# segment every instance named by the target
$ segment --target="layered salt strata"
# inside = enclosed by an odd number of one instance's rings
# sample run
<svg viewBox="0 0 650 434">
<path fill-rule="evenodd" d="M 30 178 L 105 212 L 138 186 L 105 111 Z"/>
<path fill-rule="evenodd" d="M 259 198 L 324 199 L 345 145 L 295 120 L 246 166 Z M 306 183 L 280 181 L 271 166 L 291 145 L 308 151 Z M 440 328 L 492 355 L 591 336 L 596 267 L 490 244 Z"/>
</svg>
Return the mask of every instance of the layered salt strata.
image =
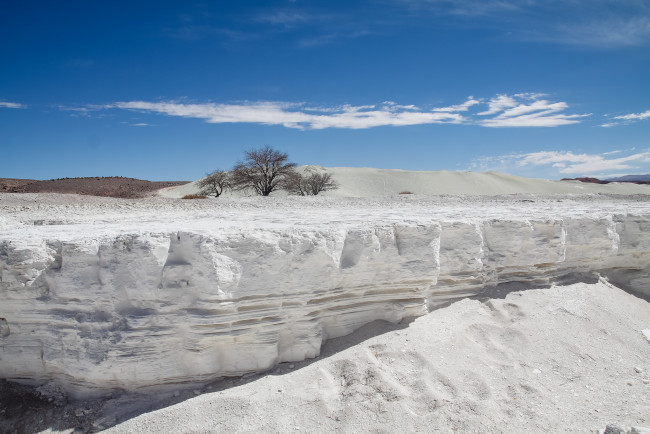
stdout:
<svg viewBox="0 0 650 434">
<path fill-rule="evenodd" d="M 52 383 L 76 395 L 210 380 L 264 370 L 282 361 L 298 361 L 317 356 L 324 340 L 344 335 L 376 319 L 394 321 L 423 314 L 448 301 L 477 294 L 489 287 L 508 282 L 527 282 L 541 286 L 570 276 L 600 273 L 633 290 L 648 293 L 650 260 L 650 204 L 645 197 L 541 197 L 535 196 L 342 199 L 330 198 L 264 198 L 194 201 L 155 199 L 136 201 L 51 195 L 0 195 L 0 378 Z"/>
</svg>

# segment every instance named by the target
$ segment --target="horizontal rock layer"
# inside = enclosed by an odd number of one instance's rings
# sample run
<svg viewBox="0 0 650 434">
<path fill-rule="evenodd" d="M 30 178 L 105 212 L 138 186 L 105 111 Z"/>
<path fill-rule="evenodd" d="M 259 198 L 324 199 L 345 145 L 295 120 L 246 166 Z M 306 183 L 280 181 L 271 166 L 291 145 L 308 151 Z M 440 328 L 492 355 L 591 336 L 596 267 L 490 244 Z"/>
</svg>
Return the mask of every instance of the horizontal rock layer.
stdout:
<svg viewBox="0 0 650 434">
<path fill-rule="evenodd" d="M 466 218 L 454 220 L 377 218 L 364 223 L 320 225 L 263 225 L 257 228 L 215 222 L 212 230 L 193 230 L 189 222 L 185 231 L 147 231 L 146 221 L 139 232 L 105 233 L 95 227 L 93 236 L 56 237 L 46 224 L 25 236 L 16 231 L 4 231 L 0 240 L 0 377 L 41 383 L 49 381 L 78 396 L 118 388 L 133 389 L 213 379 L 264 370 L 282 361 L 297 361 L 317 356 L 325 339 L 344 335 L 373 320 L 398 321 L 404 317 L 421 315 L 447 301 L 480 293 L 484 288 L 507 282 L 546 284 L 569 274 L 598 272 L 612 277 L 639 291 L 648 291 L 650 260 L 650 214 L 601 214 L 581 212 L 564 217 L 517 218 L 516 214 L 500 219 Z"/>
</svg>

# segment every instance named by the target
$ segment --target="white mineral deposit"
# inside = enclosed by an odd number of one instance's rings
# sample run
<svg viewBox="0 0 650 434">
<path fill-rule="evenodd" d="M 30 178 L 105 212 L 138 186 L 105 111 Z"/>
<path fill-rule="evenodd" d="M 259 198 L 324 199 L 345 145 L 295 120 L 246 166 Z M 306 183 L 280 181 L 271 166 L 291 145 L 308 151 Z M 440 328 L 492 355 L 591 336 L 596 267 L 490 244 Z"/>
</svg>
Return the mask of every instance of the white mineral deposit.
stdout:
<svg viewBox="0 0 650 434">
<path fill-rule="evenodd" d="M 469 432 L 593 432 L 615 422 L 627 429 L 650 424 L 650 341 L 650 259 L 650 203 L 646 186 L 590 185 L 588 194 L 571 194 L 549 181 L 536 181 L 496 174 L 441 174 L 458 180 L 453 195 L 421 191 L 423 171 L 413 174 L 411 188 L 418 194 L 400 195 L 395 190 L 405 189 L 408 172 L 352 195 L 356 180 L 370 170 L 339 169 L 350 197 L 226 197 L 204 200 L 177 200 L 173 188 L 156 197 L 134 200 L 51 194 L 0 194 L 0 378 L 40 387 L 42 391 L 67 395 L 65 416 L 87 420 L 96 429 L 112 428 L 115 432 L 238 431 L 292 432 L 305 431 Z M 514 194 L 489 195 L 504 190 Z M 184 194 L 190 186 L 176 187 Z"/>
</svg>

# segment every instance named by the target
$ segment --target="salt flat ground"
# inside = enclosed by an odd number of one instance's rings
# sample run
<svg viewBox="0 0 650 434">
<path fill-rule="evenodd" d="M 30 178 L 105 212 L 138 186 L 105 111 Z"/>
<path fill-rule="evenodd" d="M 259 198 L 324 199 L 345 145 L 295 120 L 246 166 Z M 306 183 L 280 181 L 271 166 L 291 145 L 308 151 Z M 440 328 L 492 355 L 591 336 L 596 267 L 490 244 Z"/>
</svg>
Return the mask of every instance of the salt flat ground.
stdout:
<svg viewBox="0 0 650 434">
<path fill-rule="evenodd" d="M 425 196 L 421 195 L 401 195 L 349 198 L 324 196 L 308 197 L 293 196 L 232 198 L 228 197 L 190 200 L 156 197 L 141 199 L 120 199 L 89 196 L 37 193 L 33 194 L 0 194 L 0 236 L 21 239 L 37 236 L 54 237 L 63 241 L 82 238 L 107 237 L 122 233 L 158 232 L 191 230 L 200 233 L 228 230 L 306 228 L 310 229 L 340 227 L 348 227 L 353 225 L 413 221 L 466 221 L 492 219 L 537 219 L 591 216 L 595 218 L 615 214 L 628 214 L 637 215 L 650 213 L 650 196 L 637 194 L 590 194 L 586 195 L 564 194 L 517 194 L 492 196 L 452 195 Z"/>
<path fill-rule="evenodd" d="M 593 432 L 615 422 L 625 427 L 650 425 L 650 304 L 603 281 L 510 292 L 505 298 L 466 299 L 409 322 L 394 325 L 382 322 L 371 323 L 351 335 L 327 342 L 319 358 L 291 364 L 281 364 L 269 372 L 238 378 L 162 391 L 153 396 L 131 393 L 37 409 L 11 406 L 12 395 L 2 397 L 0 431 L 59 431 L 108 429 L 114 432 L 442 432 Z M 345 226 L 367 222 L 493 219 L 534 219 L 572 216 L 650 213 L 648 196 L 587 195 L 425 196 L 411 195 L 365 198 L 227 198 L 185 201 L 163 198 L 132 200 L 49 194 L 0 194 L 0 238 L 28 242 L 31 238 L 52 237 L 62 240 L 100 238 L 122 233 L 183 230 L 209 233 L 226 230 Z"/>
</svg>

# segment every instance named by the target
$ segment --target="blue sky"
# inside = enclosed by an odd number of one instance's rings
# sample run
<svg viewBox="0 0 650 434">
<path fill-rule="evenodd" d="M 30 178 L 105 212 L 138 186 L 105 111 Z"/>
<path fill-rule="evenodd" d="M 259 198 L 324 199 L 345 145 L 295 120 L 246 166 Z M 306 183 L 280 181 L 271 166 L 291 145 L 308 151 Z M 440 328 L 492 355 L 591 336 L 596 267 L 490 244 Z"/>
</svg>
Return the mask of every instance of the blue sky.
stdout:
<svg viewBox="0 0 650 434">
<path fill-rule="evenodd" d="M 495 170 L 518 175 L 551 179 L 581 176 L 603 177 L 634 173 L 650 173 L 650 0 L 508 0 L 492 1 L 460 0 L 294 1 L 147 2 L 29 1 L 4 3 L 0 20 L 0 177 L 44 179 L 81 176 L 124 176 L 155 180 L 193 180 L 216 168 L 230 169 L 246 149 L 269 145 L 286 152 L 298 164 L 431 170 Z"/>
</svg>

